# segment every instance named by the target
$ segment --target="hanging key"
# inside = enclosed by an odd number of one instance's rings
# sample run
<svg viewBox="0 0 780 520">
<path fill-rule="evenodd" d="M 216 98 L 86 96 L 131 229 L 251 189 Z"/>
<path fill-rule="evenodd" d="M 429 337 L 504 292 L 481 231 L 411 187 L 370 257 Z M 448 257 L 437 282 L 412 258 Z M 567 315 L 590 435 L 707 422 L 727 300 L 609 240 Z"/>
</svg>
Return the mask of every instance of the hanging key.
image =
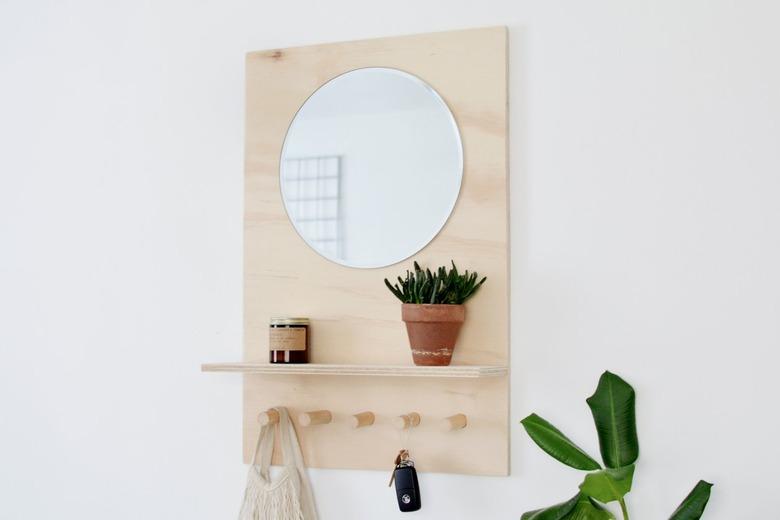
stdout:
<svg viewBox="0 0 780 520">
<path fill-rule="evenodd" d="M 395 464 L 395 468 L 391 477 L 390 485 L 395 482 L 396 495 L 399 508 L 401 512 L 407 512 L 416 511 L 421 508 L 421 502 L 419 486 L 416 470 L 414 466 L 414 462 L 409 455 L 408 450 L 401 450 L 396 458 Z"/>
</svg>

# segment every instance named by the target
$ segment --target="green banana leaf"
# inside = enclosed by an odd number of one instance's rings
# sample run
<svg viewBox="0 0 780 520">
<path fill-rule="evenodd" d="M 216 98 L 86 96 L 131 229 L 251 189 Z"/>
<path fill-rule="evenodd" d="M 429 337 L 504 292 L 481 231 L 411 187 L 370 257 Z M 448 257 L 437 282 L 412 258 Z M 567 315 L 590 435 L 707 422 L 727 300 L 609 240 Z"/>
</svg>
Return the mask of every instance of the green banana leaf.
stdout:
<svg viewBox="0 0 780 520">
<path fill-rule="evenodd" d="M 521 517 L 521 520 L 563 520 L 578 505 L 581 496 L 579 493 L 572 498 L 564 502 L 545 508 L 524 513 Z"/>
<path fill-rule="evenodd" d="M 700 519 L 708 502 L 713 484 L 700 480 L 689 494 L 671 516 L 669 520 L 696 520 Z"/>
<path fill-rule="evenodd" d="M 588 497 L 581 494 L 579 499 L 574 509 L 562 520 L 615 520 L 615 516 L 609 511 L 605 509 L 599 504 Z"/>
<path fill-rule="evenodd" d="M 596 470 L 601 469 L 599 463 L 571 441 L 560 431 L 547 421 L 534 413 L 524 419 L 520 422 L 534 442 L 543 450 L 557 460 L 573 468 L 581 470 Z"/>
<path fill-rule="evenodd" d="M 596 391 L 586 401 L 591 410 L 597 430 L 602 458 L 606 467 L 614 469 L 624 467 L 632 464 L 638 459 L 639 451 L 635 413 L 635 393 L 633 388 L 620 377 L 607 371 L 601 375 Z"/>
<path fill-rule="evenodd" d="M 582 493 L 599 501 L 605 503 L 615 501 L 620 499 L 631 490 L 632 482 L 635 466 L 631 465 L 623 468 L 613 469 L 607 469 L 591 473 L 586 476 L 582 484 L 579 486 Z"/>
</svg>

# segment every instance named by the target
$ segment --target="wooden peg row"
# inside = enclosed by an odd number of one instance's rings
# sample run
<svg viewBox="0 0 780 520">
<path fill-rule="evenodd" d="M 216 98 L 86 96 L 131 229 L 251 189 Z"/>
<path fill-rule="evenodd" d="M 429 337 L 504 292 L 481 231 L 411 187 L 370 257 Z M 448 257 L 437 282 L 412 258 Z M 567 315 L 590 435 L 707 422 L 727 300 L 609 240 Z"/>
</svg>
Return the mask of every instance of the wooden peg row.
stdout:
<svg viewBox="0 0 780 520">
<path fill-rule="evenodd" d="M 454 431 L 465 428 L 468 423 L 467 416 L 461 413 L 447 417 L 443 421 L 445 431 Z"/>
<path fill-rule="evenodd" d="M 316 411 L 304 412 L 299 415 L 299 421 L 300 425 L 306 427 L 314 425 L 327 424 L 332 423 L 332 415 L 330 411 L 326 410 L 318 410 Z"/>
<path fill-rule="evenodd" d="M 411 412 L 397 417 L 393 420 L 393 424 L 397 429 L 404 430 L 414 427 L 416 427 L 420 424 L 421 420 L 420 415 L 416 412 Z"/>
<path fill-rule="evenodd" d="M 369 411 L 365 411 L 353 415 L 351 419 L 352 425 L 355 429 L 368 426 L 373 425 L 375 421 L 375 417 L 374 413 Z"/>
<path fill-rule="evenodd" d="M 268 411 L 262 412 L 258 415 L 258 421 L 261 426 L 276 424 L 278 423 L 280 419 L 279 412 L 274 409 L 269 409 Z"/>
<path fill-rule="evenodd" d="M 327 424 L 331 423 L 333 419 L 331 412 L 327 410 L 318 410 L 300 413 L 299 417 L 300 425 L 306 427 L 314 425 Z M 393 418 L 393 426 L 400 430 L 404 430 L 419 426 L 422 417 L 416 411 Z M 442 419 L 442 426 L 445 431 L 456 431 L 464 428 L 469 424 L 466 414 L 459 413 Z M 373 425 L 375 421 L 375 414 L 370 411 L 364 411 L 351 416 L 352 427 L 356 429 Z M 261 426 L 277 424 L 280 419 L 279 412 L 273 408 L 258 414 L 258 421 Z"/>
</svg>

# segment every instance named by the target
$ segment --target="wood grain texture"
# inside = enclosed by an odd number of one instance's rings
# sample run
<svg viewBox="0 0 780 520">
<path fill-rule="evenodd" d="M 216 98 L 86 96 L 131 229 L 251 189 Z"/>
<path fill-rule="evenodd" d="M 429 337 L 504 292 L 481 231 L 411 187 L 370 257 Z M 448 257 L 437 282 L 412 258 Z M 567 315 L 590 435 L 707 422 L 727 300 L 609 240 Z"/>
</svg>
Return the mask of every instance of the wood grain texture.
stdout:
<svg viewBox="0 0 780 520">
<path fill-rule="evenodd" d="M 325 364 L 412 365 L 399 302 L 384 288 L 383 278 L 396 276 L 415 260 L 432 267 L 448 263 L 452 257 L 461 268 L 479 271 L 489 279 L 467 306 L 467 317 L 453 357 L 453 365 L 508 366 L 508 346 L 507 65 L 505 28 L 489 28 L 254 52 L 246 57 L 246 128 L 244 254 L 244 361 L 266 363 L 268 354 L 268 321 L 271 316 L 308 316 L 311 320 L 311 362 Z M 435 88 L 453 111 L 464 145 L 464 174 L 460 196 L 450 219 L 436 239 L 410 260 L 386 268 L 356 269 L 343 267 L 321 257 L 300 238 L 286 216 L 279 190 L 279 159 L 286 131 L 297 110 L 318 87 L 340 74 L 362 67 L 392 67 L 414 74 Z M 424 420 L 410 435 L 418 470 L 491 475 L 508 475 L 508 376 L 475 379 L 339 377 L 316 375 L 276 375 L 246 374 L 244 380 L 244 460 L 248 462 L 259 428 L 256 414 L 274 405 L 288 406 L 292 417 L 305 410 L 327 409 L 333 412 L 333 424 L 299 430 L 304 457 L 309 467 L 385 469 L 400 447 L 398 434 L 389 421 L 414 403 Z M 443 434 L 435 421 L 425 422 L 426 415 L 440 418 L 459 412 L 469 416 L 469 426 L 455 434 Z M 370 428 L 352 429 L 349 418 L 359 410 L 374 410 L 377 422 Z M 479 458 L 454 455 L 479 452 Z"/>
</svg>

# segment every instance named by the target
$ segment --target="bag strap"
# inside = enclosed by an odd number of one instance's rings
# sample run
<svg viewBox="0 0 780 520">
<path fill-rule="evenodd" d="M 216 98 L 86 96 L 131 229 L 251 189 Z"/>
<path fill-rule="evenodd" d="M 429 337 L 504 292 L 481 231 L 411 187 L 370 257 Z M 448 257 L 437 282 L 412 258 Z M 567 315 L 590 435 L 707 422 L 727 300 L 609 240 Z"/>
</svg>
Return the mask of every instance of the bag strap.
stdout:
<svg viewBox="0 0 780 520">
<path fill-rule="evenodd" d="M 283 463 L 284 465 L 298 467 L 299 469 L 303 467 L 303 460 L 302 455 L 295 430 L 286 409 L 281 407 L 277 409 L 280 413 L 279 428 L 280 435 L 279 442 L 282 451 Z"/>
<path fill-rule="evenodd" d="M 317 515 L 313 495 L 295 430 L 286 408 L 281 406 L 273 408 L 279 413 L 279 420 L 277 424 L 267 424 L 262 427 L 259 435 L 251 461 L 252 467 L 257 467 L 263 479 L 270 482 L 270 474 L 269 470 L 273 454 L 275 432 L 278 426 L 280 445 L 284 464 L 290 469 L 295 469 L 298 476 L 297 480 L 300 484 L 300 501 L 304 520 L 317 520 Z"/>
<path fill-rule="evenodd" d="M 251 461 L 251 466 L 257 466 L 262 477 L 266 480 L 270 480 L 269 470 L 273 454 L 275 431 L 275 425 L 271 424 L 267 424 L 262 426 L 261 430 L 259 434 Z M 260 460 L 258 463 L 258 455 L 260 455 Z"/>
<path fill-rule="evenodd" d="M 294 427 L 292 423 L 288 418 L 285 409 L 285 422 L 282 421 L 282 415 L 280 412 L 280 442 L 284 459 L 287 466 L 296 470 L 299 478 L 301 489 L 301 505 L 303 509 L 304 518 L 307 520 L 315 520 L 317 516 L 316 510 L 314 504 L 314 498 L 304 463 L 302 454 Z"/>
<path fill-rule="evenodd" d="M 252 465 L 258 466 L 262 474 L 267 477 L 273 456 L 275 433 L 278 427 L 282 459 L 282 464 L 290 466 L 303 467 L 303 460 L 295 431 L 286 408 L 281 406 L 272 408 L 279 414 L 279 420 L 277 424 L 266 424 L 261 429 L 251 461 Z"/>
</svg>

